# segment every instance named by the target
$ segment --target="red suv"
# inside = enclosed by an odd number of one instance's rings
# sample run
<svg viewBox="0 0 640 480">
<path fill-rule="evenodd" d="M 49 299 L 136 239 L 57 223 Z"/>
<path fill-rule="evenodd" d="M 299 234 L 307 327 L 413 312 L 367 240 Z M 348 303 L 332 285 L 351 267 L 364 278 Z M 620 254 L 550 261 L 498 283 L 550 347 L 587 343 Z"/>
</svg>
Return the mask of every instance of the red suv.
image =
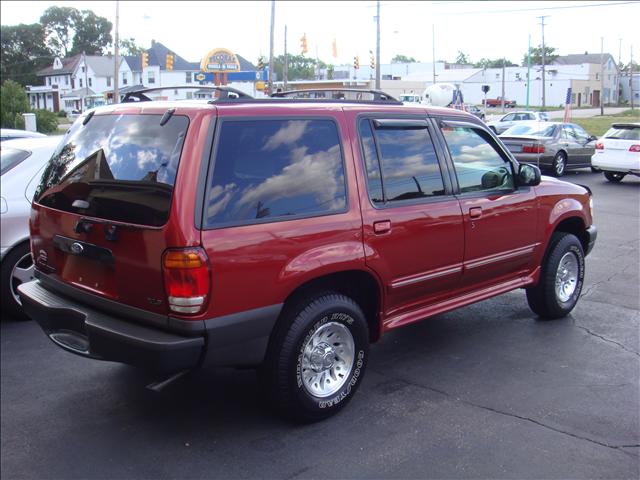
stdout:
<svg viewBox="0 0 640 480">
<path fill-rule="evenodd" d="M 371 344 L 390 330 L 518 288 L 526 288 L 528 304 L 539 317 L 562 318 L 574 308 L 583 286 L 584 258 L 595 242 L 590 192 L 583 187 L 540 176 L 537 167 L 518 163 L 489 129 L 474 116 L 458 110 L 408 106 L 373 91 L 373 100 L 272 98 L 268 99 L 227 98 L 212 102 L 142 102 L 103 107 L 78 118 L 46 168 L 35 197 L 31 217 L 31 247 L 38 279 L 19 286 L 24 308 L 58 347 L 86 357 L 121 362 L 173 375 L 208 365 L 257 367 L 269 397 L 280 410 L 296 418 L 319 419 L 335 413 L 348 402 L 363 379 Z"/>
</svg>

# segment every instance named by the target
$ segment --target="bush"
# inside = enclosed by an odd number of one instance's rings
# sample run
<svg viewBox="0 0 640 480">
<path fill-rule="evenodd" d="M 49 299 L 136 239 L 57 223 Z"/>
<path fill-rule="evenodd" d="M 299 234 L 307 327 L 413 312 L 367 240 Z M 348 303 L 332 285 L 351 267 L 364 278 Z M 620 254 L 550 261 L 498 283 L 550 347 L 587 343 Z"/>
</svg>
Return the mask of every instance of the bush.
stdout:
<svg viewBox="0 0 640 480">
<path fill-rule="evenodd" d="M 66 118 L 66 116 L 67 116 L 65 111 L 63 110 L 61 110 L 57 112 L 56 115 L 61 118 Z"/>
<path fill-rule="evenodd" d="M 24 128 L 24 121 L 21 114 L 30 111 L 30 107 L 26 92 L 18 83 L 11 80 L 6 80 L 0 89 L 0 123 L 3 128 Z"/>
<path fill-rule="evenodd" d="M 45 110 L 34 110 L 33 112 L 36 116 L 37 131 L 41 133 L 52 133 L 57 131 L 58 125 L 58 119 L 56 113 Z"/>
</svg>

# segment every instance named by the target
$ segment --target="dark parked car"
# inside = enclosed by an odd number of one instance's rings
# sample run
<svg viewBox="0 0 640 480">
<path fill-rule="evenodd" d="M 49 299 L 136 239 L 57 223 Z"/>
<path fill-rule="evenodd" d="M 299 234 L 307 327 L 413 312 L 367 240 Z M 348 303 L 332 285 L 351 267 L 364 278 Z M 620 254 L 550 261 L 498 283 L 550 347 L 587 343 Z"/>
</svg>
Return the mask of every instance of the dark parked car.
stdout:
<svg viewBox="0 0 640 480">
<path fill-rule="evenodd" d="M 594 154 L 596 137 L 588 134 L 583 128 L 576 124 L 557 122 L 521 122 L 507 130 L 499 136 L 517 160 L 534 164 L 556 176 L 562 176 L 566 170 L 591 167 L 591 158 Z"/>
<path fill-rule="evenodd" d="M 570 313 L 579 299 L 585 271 L 585 258 L 596 240 L 588 189 L 564 182 L 541 180 L 539 168 L 516 162 L 496 137 L 475 116 L 453 109 L 403 106 L 401 101 L 375 94 L 367 101 L 278 98 L 263 100 L 240 98 L 201 103 L 143 101 L 100 108 L 77 119 L 47 166 L 35 196 L 31 216 L 31 246 L 38 279 L 18 286 L 24 308 L 57 346 L 84 357 L 120 362 L 178 375 L 200 366 L 259 367 L 265 398 L 290 417 L 319 420 L 336 412 L 352 398 L 363 378 L 369 356 L 369 345 L 390 330 L 509 291 L 525 287 L 530 308 L 542 318 L 560 318 Z"/>
</svg>

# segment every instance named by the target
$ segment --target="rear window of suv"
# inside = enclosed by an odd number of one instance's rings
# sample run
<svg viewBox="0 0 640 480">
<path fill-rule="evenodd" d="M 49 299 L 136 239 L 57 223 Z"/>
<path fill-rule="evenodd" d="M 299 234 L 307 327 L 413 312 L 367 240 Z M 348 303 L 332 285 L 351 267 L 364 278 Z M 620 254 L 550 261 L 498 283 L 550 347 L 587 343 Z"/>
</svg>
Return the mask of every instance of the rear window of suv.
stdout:
<svg viewBox="0 0 640 480">
<path fill-rule="evenodd" d="M 85 126 L 81 121 L 76 122 L 47 165 L 35 195 L 35 201 L 44 206 L 103 219 L 152 226 L 162 226 L 168 219 L 176 176 L 184 139 L 189 124 L 187 116 L 173 115 L 164 125 L 160 125 L 161 115 L 133 115 L 94 115 Z"/>
<path fill-rule="evenodd" d="M 205 203 L 204 224 L 206 228 L 268 222 L 343 212 L 347 206 L 343 159 L 337 127 L 334 121 L 329 119 L 261 119 L 257 120 L 225 120 L 221 123 L 214 162 Z"/>
<path fill-rule="evenodd" d="M 605 133 L 604 138 L 610 139 L 631 140 L 640 140 L 640 126 L 628 125 L 616 125 L 610 129 Z"/>
</svg>

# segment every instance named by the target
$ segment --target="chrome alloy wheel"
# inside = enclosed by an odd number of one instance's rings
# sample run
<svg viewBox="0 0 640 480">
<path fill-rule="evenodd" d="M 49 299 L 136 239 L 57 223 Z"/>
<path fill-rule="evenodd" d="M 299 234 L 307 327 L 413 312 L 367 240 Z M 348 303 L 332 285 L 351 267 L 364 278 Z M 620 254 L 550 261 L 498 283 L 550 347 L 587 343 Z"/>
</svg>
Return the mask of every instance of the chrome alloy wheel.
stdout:
<svg viewBox="0 0 640 480">
<path fill-rule="evenodd" d="M 559 301 L 563 302 L 567 302 L 575 292 L 577 286 L 579 269 L 577 256 L 572 252 L 566 252 L 560 260 L 556 274 L 555 285 L 555 293 Z"/>
<path fill-rule="evenodd" d="M 26 253 L 13 267 L 10 277 L 10 290 L 13 297 L 17 304 L 22 305 L 17 291 L 17 288 L 20 284 L 28 282 L 34 279 L 34 272 L 35 268 L 32 260 L 31 253 Z"/>
<path fill-rule="evenodd" d="M 556 158 L 555 169 L 556 175 L 560 176 L 564 173 L 565 167 L 565 159 L 563 155 L 558 155 Z"/>
<path fill-rule="evenodd" d="M 334 322 L 328 322 L 315 332 L 304 346 L 301 369 L 302 382 L 307 392 L 316 397 L 327 397 L 335 393 L 342 388 L 349 377 L 354 364 L 355 343 L 352 335 L 348 328 L 342 324 Z"/>
</svg>

